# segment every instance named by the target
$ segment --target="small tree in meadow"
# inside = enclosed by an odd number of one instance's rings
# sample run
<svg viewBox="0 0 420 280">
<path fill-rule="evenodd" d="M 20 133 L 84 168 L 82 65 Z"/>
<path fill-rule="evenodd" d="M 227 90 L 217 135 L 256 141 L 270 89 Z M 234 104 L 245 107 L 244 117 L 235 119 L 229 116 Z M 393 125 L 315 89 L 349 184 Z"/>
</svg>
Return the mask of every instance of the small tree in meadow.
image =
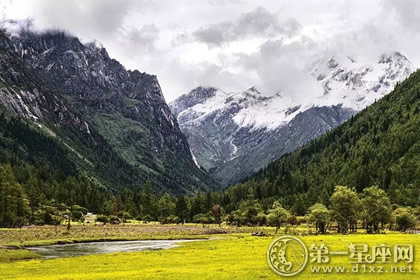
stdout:
<svg viewBox="0 0 420 280">
<path fill-rule="evenodd" d="M 222 218 L 224 214 L 224 208 L 219 205 L 214 205 L 211 210 L 211 212 L 214 218 L 215 222 L 221 226 L 222 220 Z"/>
<path fill-rule="evenodd" d="M 406 229 L 414 228 L 416 224 L 416 219 L 410 208 L 403 208 L 401 207 L 396 209 L 393 213 L 395 217 L 396 227 L 397 225 L 397 230 L 404 231 L 408 230 Z"/>
<path fill-rule="evenodd" d="M 361 202 L 358 196 L 355 191 L 345 186 L 336 186 L 333 194 L 330 199 L 331 203 L 332 216 L 334 220 L 338 222 L 338 232 L 343 233 L 347 233 L 349 227 L 353 231 L 357 231 L 357 222 L 359 218 L 361 211 Z"/>
<path fill-rule="evenodd" d="M 366 225 L 367 233 L 375 232 L 375 233 L 379 232 L 379 224 L 385 225 L 384 224 L 390 222 L 392 212 L 391 208 L 391 204 L 389 199 L 384 190 L 383 190 L 376 186 L 372 186 L 363 190 L 362 198 L 362 202 L 364 210 L 363 214 Z"/>
<path fill-rule="evenodd" d="M 289 212 L 282 207 L 279 202 L 274 202 L 273 206 L 272 207 L 268 212 L 267 219 L 267 223 L 268 225 L 276 227 L 276 234 L 280 228 L 282 224 L 286 222 L 289 216 Z"/>
<path fill-rule="evenodd" d="M 311 223 L 315 224 L 316 232 L 318 233 L 325 234 L 326 232 L 327 226 L 329 222 L 331 217 L 331 213 L 330 212 L 323 204 L 317 203 L 315 204 L 309 208 L 308 221 Z"/>
</svg>

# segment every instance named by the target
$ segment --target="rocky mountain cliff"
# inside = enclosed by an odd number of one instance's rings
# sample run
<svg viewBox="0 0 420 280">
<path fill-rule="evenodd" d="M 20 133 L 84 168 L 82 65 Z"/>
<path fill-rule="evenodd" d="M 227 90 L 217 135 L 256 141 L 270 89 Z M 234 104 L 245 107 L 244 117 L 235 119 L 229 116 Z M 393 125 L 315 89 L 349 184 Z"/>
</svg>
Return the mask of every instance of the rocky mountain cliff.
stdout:
<svg viewBox="0 0 420 280">
<path fill-rule="evenodd" d="M 180 97 L 170 104 L 172 112 L 178 119 L 181 129 L 187 137 L 198 163 L 207 170 L 216 179 L 224 185 L 229 185 L 241 180 L 285 154 L 290 152 L 347 120 L 354 114 L 390 92 L 397 83 L 405 79 L 412 71 L 412 65 L 406 57 L 399 53 L 382 54 L 375 65 L 361 63 L 349 57 L 320 59 L 308 64 L 308 72 L 321 85 L 322 92 L 308 93 L 311 97 L 299 102 L 285 92 L 280 92 L 271 96 L 264 96 L 254 87 L 243 92 L 229 93 L 210 87 L 199 87 Z"/>
<path fill-rule="evenodd" d="M 110 58 L 106 50 L 97 43 L 82 44 L 77 37 L 58 31 L 51 31 L 42 33 L 26 32 L 11 35 L 5 32 L 0 33 L 1 52 L 0 85 L 1 89 L 0 102 L 7 112 L 26 117 L 43 130 L 60 141 L 79 158 L 78 164 L 84 172 L 88 172 L 106 186 L 112 188 L 132 187 L 137 188 L 143 185 L 147 179 L 151 180 L 155 191 L 166 191 L 172 193 L 189 193 L 199 190 L 209 190 L 217 185 L 195 164 L 187 141 L 164 99 L 156 76 L 136 71 L 128 71 L 117 61 Z"/>
</svg>

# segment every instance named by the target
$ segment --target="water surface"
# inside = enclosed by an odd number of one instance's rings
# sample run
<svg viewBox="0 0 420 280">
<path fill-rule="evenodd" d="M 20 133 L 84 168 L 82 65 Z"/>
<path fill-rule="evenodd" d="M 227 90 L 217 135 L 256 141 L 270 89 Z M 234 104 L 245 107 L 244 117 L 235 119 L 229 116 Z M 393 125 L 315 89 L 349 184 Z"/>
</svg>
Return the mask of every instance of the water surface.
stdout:
<svg viewBox="0 0 420 280">
<path fill-rule="evenodd" d="M 47 259 L 70 257 L 98 254 L 122 252 L 129 252 L 149 250 L 160 250 L 173 248 L 178 246 L 177 243 L 193 241 L 195 240 L 143 240 L 141 241 L 117 241 L 97 242 L 62 244 L 51 245 L 47 246 L 29 247 L 27 249 L 40 255 Z"/>
</svg>

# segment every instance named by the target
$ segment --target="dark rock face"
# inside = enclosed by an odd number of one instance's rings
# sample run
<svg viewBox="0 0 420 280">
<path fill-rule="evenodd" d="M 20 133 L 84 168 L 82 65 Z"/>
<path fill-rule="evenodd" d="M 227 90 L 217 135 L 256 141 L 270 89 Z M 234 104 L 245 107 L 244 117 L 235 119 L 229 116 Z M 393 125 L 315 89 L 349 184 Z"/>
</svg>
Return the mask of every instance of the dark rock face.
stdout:
<svg viewBox="0 0 420 280">
<path fill-rule="evenodd" d="M 15 53 L 16 47 L 14 43 L 7 38 L 5 34 L 0 32 L 0 104 L 4 107 L 22 116 L 24 116 L 34 121 L 46 121 L 53 122 L 57 125 L 80 125 L 80 120 L 77 115 L 70 112 L 63 102 L 57 95 L 57 91 L 39 77 L 38 72 L 26 65 Z"/>
<path fill-rule="evenodd" d="M 136 71 L 128 71 L 117 61 L 110 58 L 106 50 L 96 44 L 82 44 L 76 37 L 58 31 L 39 33 L 25 32 L 9 39 L 5 34 L 0 34 L 2 50 L 0 76 L 4 82 L 0 102 L 13 111 L 43 125 L 66 130 L 75 128 L 94 144 L 94 153 L 101 154 L 101 145 L 106 145 L 136 174 L 139 182 L 132 184 L 141 186 L 148 177 L 154 182 L 155 190 L 177 193 L 188 193 L 198 190 L 208 190 L 216 186 L 205 172 L 194 163 L 188 143 L 164 99 L 156 76 Z M 69 139 L 82 145 L 84 140 Z M 114 186 L 115 182 L 111 182 L 114 188 L 125 186 Z M 68 135 L 68 130 L 62 133 Z M 103 184 L 110 185 L 109 181 Z"/>
</svg>

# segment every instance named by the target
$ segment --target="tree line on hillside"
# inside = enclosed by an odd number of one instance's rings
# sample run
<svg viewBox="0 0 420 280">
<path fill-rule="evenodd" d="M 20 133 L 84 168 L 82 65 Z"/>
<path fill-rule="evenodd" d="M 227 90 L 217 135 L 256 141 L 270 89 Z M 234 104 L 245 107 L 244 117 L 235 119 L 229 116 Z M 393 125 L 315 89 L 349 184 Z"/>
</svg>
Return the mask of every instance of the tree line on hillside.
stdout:
<svg viewBox="0 0 420 280">
<path fill-rule="evenodd" d="M 285 209 L 280 200 L 273 202 L 269 207 L 265 207 L 258 201 L 252 188 L 248 190 L 247 198 L 239 202 L 236 209 L 227 212 L 219 193 L 198 194 L 192 197 L 183 196 L 173 197 L 167 194 L 160 196 L 152 194 L 150 180 L 139 193 L 128 188 L 114 195 L 106 191 L 98 189 L 94 183 L 84 178 L 77 178 L 68 177 L 60 183 L 51 178 L 49 182 L 42 185 L 48 189 L 40 189 L 40 174 L 32 175 L 30 170 L 24 170 L 20 168 L 14 171 L 10 165 L 0 165 L 0 227 L 18 227 L 29 224 L 45 224 L 58 225 L 65 219 L 71 219 L 81 222 L 89 210 L 99 214 L 97 221 L 105 223 L 117 223 L 135 218 L 146 222 L 157 221 L 164 223 L 181 223 L 190 222 L 206 224 L 220 224 L 224 222 L 231 225 L 242 226 L 258 226 L 266 225 L 278 228 L 284 225 L 298 225 L 302 223 L 313 224 L 317 233 L 325 233 L 327 229 L 334 225 L 339 233 L 355 232 L 359 226 L 371 233 L 377 233 L 386 226 L 390 229 L 405 230 L 415 227 L 420 215 L 420 208 L 402 207 L 392 204 L 385 191 L 376 186 L 366 188 L 358 195 L 354 189 L 342 186 L 336 186 L 335 190 L 329 199 L 328 207 L 321 203 L 316 203 L 308 208 L 304 215 L 299 215 L 295 208 Z M 22 184 L 18 182 L 15 173 L 29 175 Z M 47 186 L 51 181 L 55 185 L 51 187 Z"/>
<path fill-rule="evenodd" d="M 317 225 L 317 231 L 322 232 L 332 220 L 340 232 L 353 231 L 360 223 L 374 233 L 385 224 L 392 224 L 392 219 L 372 223 L 366 218 L 345 211 L 342 216 L 352 220 L 341 220 L 334 198 L 338 189 L 354 198 L 355 205 L 342 206 L 342 210 L 357 213 L 376 213 L 374 209 L 367 211 L 367 201 L 369 186 L 381 186 L 373 192 L 385 194 L 391 205 L 395 219 L 402 217 L 398 227 L 402 230 L 408 229 L 402 221 L 406 221 L 409 226 L 418 213 L 420 194 L 420 145 L 419 141 L 420 113 L 420 71 L 416 71 L 408 80 L 396 86 L 395 90 L 345 123 L 294 152 L 269 165 L 245 181 L 220 192 L 173 197 L 166 193 L 155 194 L 152 181 L 124 188 L 105 189 L 87 174 L 81 172 L 68 155 L 68 150 L 50 137 L 33 129 L 23 121 L 0 115 L 0 227 L 16 227 L 28 224 L 57 224 L 63 215 L 82 218 L 87 210 L 102 215 L 105 220 L 119 221 L 134 218 L 146 221 L 175 222 L 218 223 L 224 221 L 236 225 L 279 224 L 286 215 L 290 224 L 295 224 L 306 217 Z M 317 222 L 307 214 L 313 212 L 313 216 L 329 217 L 326 223 Z M 348 191 L 334 187 L 338 185 L 355 187 Z M 108 173 L 118 181 L 121 174 Z"/>
<path fill-rule="evenodd" d="M 270 164 L 243 182 L 229 188 L 224 192 L 223 196 L 229 211 L 236 207 L 235 203 L 246 198 L 249 187 L 253 188 L 256 198 L 265 206 L 272 204 L 274 200 L 280 200 L 283 206 L 295 209 L 299 215 L 303 215 L 310 206 L 319 201 L 328 207 L 330 197 L 336 185 L 346 185 L 354 187 L 359 193 L 369 186 L 378 185 L 388 193 L 392 203 L 414 207 L 420 205 L 420 103 L 420 71 L 416 71 L 406 80 L 396 86 L 394 91 L 365 109 L 343 124 L 292 153 L 284 156 L 280 159 Z"/>
</svg>

